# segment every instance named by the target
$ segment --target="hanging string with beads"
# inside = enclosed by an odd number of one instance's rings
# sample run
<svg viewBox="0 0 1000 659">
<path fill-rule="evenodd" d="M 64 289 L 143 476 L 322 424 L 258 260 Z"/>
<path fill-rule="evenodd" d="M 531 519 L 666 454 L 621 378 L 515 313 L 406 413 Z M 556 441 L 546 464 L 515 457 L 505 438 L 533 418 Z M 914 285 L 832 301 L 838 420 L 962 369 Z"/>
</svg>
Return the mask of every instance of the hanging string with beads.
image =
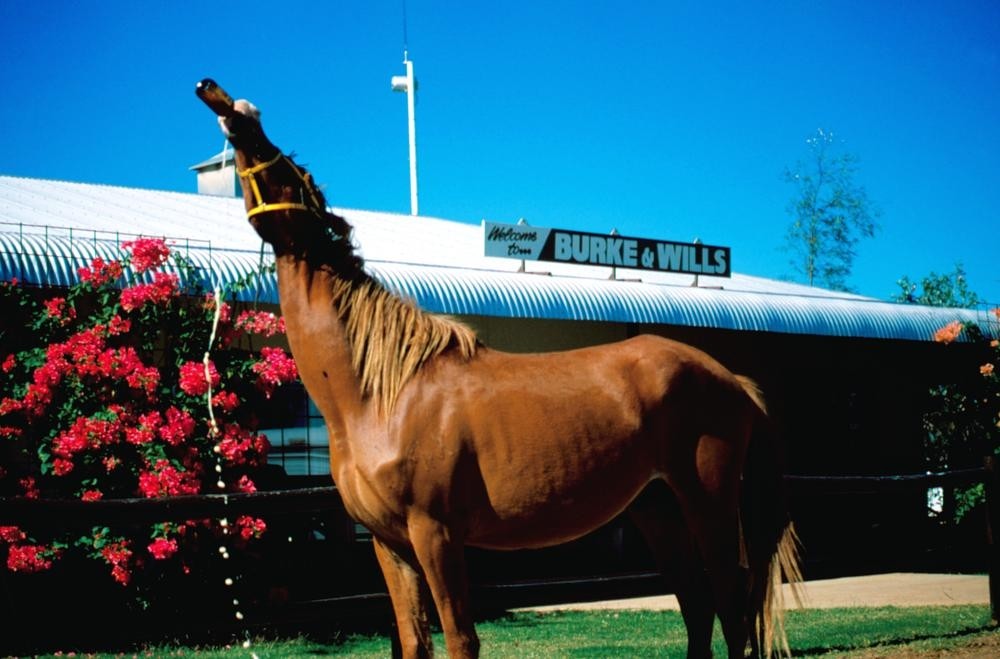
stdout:
<svg viewBox="0 0 1000 659">
<path fill-rule="evenodd" d="M 224 491 L 227 485 L 223 479 L 222 453 L 221 446 L 218 442 L 221 432 L 214 414 L 212 401 L 213 395 L 210 362 L 211 350 L 215 343 L 218 326 L 221 317 L 223 301 L 219 287 L 216 285 L 213 295 L 214 303 L 214 314 L 211 332 L 207 349 L 202 359 L 207 386 L 206 399 L 209 421 L 209 437 L 215 442 L 213 448 L 216 462 L 215 469 L 218 479 L 216 484 L 219 491 Z M 230 555 L 225 540 L 230 534 L 229 522 L 228 517 L 223 517 L 219 519 L 223 539 L 218 548 L 218 552 L 223 560 L 229 561 Z M 238 598 L 234 596 L 232 602 L 234 609 L 234 616 L 237 621 L 244 621 L 244 615 L 240 609 L 240 603 Z M 248 630 L 244 629 L 244 640 L 241 646 L 248 650 L 251 646 Z M 230 574 L 224 578 L 224 584 L 228 589 L 234 586 L 235 580 Z M 228 506 L 228 496 L 224 495 L 224 506 Z M 258 659 L 257 653 L 251 652 L 252 659 Z"/>
</svg>

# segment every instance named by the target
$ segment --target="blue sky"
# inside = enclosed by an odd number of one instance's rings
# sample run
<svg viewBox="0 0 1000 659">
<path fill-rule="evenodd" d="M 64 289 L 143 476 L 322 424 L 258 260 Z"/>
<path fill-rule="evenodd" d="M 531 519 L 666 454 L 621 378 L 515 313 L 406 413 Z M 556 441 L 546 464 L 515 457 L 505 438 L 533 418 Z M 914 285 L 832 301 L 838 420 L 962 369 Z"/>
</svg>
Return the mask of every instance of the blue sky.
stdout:
<svg viewBox="0 0 1000 659">
<path fill-rule="evenodd" d="M 417 116 L 421 214 L 469 222 L 526 220 L 534 225 L 684 241 L 695 239 L 731 247 L 734 270 L 769 277 L 789 276 L 788 256 L 781 251 L 794 191 L 782 173 L 807 155 L 805 140 L 822 127 L 861 159 L 857 178 L 882 212 L 880 234 L 861 245 L 850 283 L 861 293 L 886 299 L 904 273 L 914 279 L 964 263 L 973 291 L 1000 304 L 1000 269 L 997 258 L 1000 199 L 1000 3 L 993 1 L 927 2 L 919 1 L 719 3 L 507 0 L 503 2 L 407 0 L 409 50 L 420 83 Z M 0 174 L 194 192 L 192 165 L 219 151 L 224 143 L 210 113 L 192 94 L 197 80 L 211 76 L 232 94 L 258 104 L 271 139 L 309 167 L 336 206 L 408 213 L 409 199 L 405 96 L 390 92 L 389 77 L 403 73 L 403 2 L 178 2 L 0 2 Z"/>
</svg>

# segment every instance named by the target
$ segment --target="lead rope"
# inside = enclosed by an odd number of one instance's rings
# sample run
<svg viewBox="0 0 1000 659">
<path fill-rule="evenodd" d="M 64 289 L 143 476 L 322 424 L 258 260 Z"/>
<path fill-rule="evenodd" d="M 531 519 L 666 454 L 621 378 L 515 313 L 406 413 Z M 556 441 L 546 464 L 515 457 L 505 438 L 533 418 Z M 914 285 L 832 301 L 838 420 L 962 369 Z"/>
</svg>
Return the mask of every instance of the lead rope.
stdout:
<svg viewBox="0 0 1000 659">
<path fill-rule="evenodd" d="M 220 321 L 223 301 L 219 285 L 216 284 L 213 295 L 215 305 L 211 332 L 207 348 L 202 359 L 207 387 L 206 398 L 209 420 L 209 437 L 216 442 L 221 434 L 214 413 L 212 402 L 213 395 L 210 362 L 211 351 L 216 339 L 218 326 Z M 216 485 L 219 490 L 225 490 L 226 484 L 222 477 L 223 470 L 220 443 L 214 443 L 213 449 L 216 459 L 215 471 L 218 476 Z M 240 600 L 234 596 L 232 600 L 235 620 L 242 621 L 245 615 L 239 610 Z M 223 516 L 218 520 L 224 537 L 230 534 L 228 517 Z M 228 560 L 230 556 L 224 540 L 217 548 L 222 560 Z M 244 640 L 241 645 L 245 649 L 250 649 L 251 643 L 248 629 L 244 628 L 243 632 Z M 231 588 L 236 580 L 231 576 L 226 576 L 223 583 L 227 588 Z M 228 495 L 223 494 L 223 508 L 228 508 L 229 502 Z M 251 652 L 251 659 L 259 659 L 255 652 Z"/>
<path fill-rule="evenodd" d="M 254 298 L 252 307 L 255 312 L 259 310 L 259 302 L 263 285 L 264 262 L 265 246 L 265 241 L 261 240 L 257 273 L 257 280 L 254 293 Z"/>
</svg>

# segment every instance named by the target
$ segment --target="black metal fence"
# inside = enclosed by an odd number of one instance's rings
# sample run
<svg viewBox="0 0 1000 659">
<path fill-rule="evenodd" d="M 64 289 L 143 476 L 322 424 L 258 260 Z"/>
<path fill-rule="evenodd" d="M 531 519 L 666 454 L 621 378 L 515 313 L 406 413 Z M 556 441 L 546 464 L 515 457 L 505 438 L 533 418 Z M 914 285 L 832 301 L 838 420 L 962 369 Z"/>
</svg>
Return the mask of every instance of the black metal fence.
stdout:
<svg viewBox="0 0 1000 659">
<path fill-rule="evenodd" d="M 256 607 L 243 623 L 227 619 L 232 609 L 209 602 L 214 596 L 196 596 L 204 606 L 161 608 L 170 620 L 156 619 L 156 605 L 137 619 L 129 609 L 126 630 L 113 617 L 127 613 L 125 608 L 109 607 L 102 619 L 110 619 L 107 629 L 95 624 L 63 625 L 65 635 L 92 633 L 90 648 L 109 629 L 117 630 L 116 642 L 129 630 L 135 642 L 156 638 L 198 639 L 191 626 L 194 614 L 212 613 L 197 622 L 214 633 L 237 633 L 239 629 L 307 625 L 323 619 L 329 624 L 362 618 L 388 621 L 388 604 L 379 573 L 363 535 L 356 536 L 335 487 L 329 486 L 240 494 L 220 494 L 151 499 L 104 500 L 89 502 L 74 500 L 0 499 L 0 525 L 19 525 L 37 534 L 79 528 L 133 526 L 169 521 L 233 518 L 243 514 L 284 521 L 274 526 L 275 543 L 239 565 L 247 579 L 265 582 L 251 595 Z M 566 547 L 533 554 L 526 560 L 509 560 L 497 569 L 495 552 L 483 552 L 469 561 L 476 582 L 476 565 L 489 564 L 472 588 L 496 607 L 663 592 L 664 584 L 656 577 L 647 558 L 631 549 L 634 539 L 622 525 L 613 525 Z M 860 494 L 892 505 L 896 496 L 910 503 L 925 499 L 928 488 L 962 488 L 984 483 L 987 497 L 985 528 L 980 523 L 974 533 L 980 538 L 976 563 L 989 572 L 991 615 L 996 621 L 1000 602 L 1000 553 L 993 534 L 1000 528 L 999 477 L 992 457 L 981 468 L 926 474 L 875 476 L 785 476 L 794 512 L 819 499 L 842 503 Z M 101 598 L 116 596 L 107 573 L 91 579 L 66 576 L 82 566 L 70 566 L 55 575 L 13 575 L 0 567 L 0 615 L 15 632 L 6 636 L 15 643 L 8 651 L 34 652 L 33 636 L 18 636 L 32 619 L 48 618 L 54 612 L 73 613 L 75 606 L 107 607 Z M 897 546 L 921 542 L 927 526 L 917 525 Z M 842 531 L 815 522 L 845 543 Z M 571 564 L 582 567 L 582 574 L 564 568 Z M 844 518 L 856 517 L 859 511 L 844 510 Z M 47 640 L 59 639 L 59 634 L 48 634 Z M 915 514 L 926 518 L 926 509 Z"/>
</svg>

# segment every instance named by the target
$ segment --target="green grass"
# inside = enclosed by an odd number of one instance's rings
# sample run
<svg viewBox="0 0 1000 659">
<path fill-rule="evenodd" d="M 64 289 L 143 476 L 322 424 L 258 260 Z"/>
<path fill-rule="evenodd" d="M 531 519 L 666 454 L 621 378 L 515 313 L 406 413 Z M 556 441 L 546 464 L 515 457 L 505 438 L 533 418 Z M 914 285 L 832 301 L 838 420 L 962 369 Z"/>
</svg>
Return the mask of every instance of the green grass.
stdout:
<svg viewBox="0 0 1000 659">
<path fill-rule="evenodd" d="M 478 624 L 484 659 L 551 657 L 593 658 L 620 657 L 684 657 L 686 638 L 682 620 L 677 612 L 621 611 L 549 612 L 544 614 L 520 612 L 495 620 Z M 882 651 L 904 648 L 919 651 L 946 651 L 974 640 L 1000 644 L 1000 633 L 989 626 L 989 610 L 984 606 L 936 607 L 810 610 L 790 611 L 786 617 L 790 644 L 796 656 L 848 656 L 874 647 Z M 204 659 L 250 657 L 252 652 L 261 658 L 332 656 L 384 658 L 390 656 L 390 642 L 385 636 L 352 636 L 335 643 L 299 638 L 275 640 L 256 639 L 248 650 L 238 645 L 223 648 L 155 647 L 139 653 L 83 655 L 97 657 L 198 657 Z M 726 656 L 720 633 L 716 628 L 714 648 L 715 656 Z M 434 643 L 439 656 L 445 656 L 443 637 L 437 633 Z"/>
</svg>

